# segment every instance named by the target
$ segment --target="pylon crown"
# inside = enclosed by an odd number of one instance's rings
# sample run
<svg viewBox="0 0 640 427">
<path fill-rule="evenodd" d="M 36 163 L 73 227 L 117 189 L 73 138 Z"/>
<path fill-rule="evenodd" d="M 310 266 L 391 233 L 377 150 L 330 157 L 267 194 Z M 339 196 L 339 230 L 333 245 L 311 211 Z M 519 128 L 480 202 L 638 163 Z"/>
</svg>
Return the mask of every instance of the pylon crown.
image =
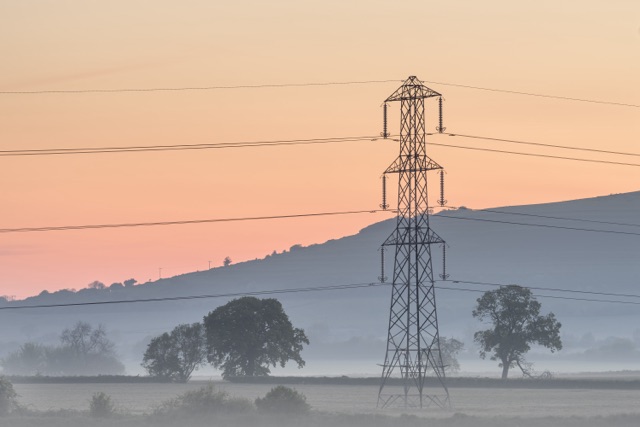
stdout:
<svg viewBox="0 0 640 427">
<path fill-rule="evenodd" d="M 415 76 L 410 76 L 394 93 L 387 98 L 384 102 L 389 102 L 406 100 L 411 99 L 423 99 L 433 97 L 443 96 L 434 90 L 429 88 Z"/>
</svg>

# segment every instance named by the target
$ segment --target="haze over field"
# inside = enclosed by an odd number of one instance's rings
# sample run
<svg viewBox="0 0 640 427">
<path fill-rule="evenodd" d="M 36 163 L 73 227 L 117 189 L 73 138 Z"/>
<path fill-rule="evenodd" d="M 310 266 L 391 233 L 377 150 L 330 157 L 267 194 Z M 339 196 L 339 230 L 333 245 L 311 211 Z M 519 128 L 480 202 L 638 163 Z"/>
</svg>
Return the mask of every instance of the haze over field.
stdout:
<svg viewBox="0 0 640 427">
<path fill-rule="evenodd" d="M 569 291 L 637 294 L 640 265 L 636 260 L 640 252 L 637 227 L 550 219 L 544 217 L 567 218 L 634 224 L 640 207 L 640 191 L 565 202 L 489 209 L 493 212 L 466 209 L 446 210 L 432 218 L 432 226 L 448 242 L 447 262 L 451 281 L 437 283 L 438 310 L 441 334 L 465 342 L 465 350 L 460 356 L 462 372 L 499 372 L 496 362 L 479 361 L 472 334 L 484 326 L 470 316 L 479 294 L 496 287 L 473 282 L 505 285 L 515 283 L 523 286 L 564 289 Z M 126 288 L 86 289 L 77 292 L 61 291 L 43 294 L 5 305 L 30 305 L 226 294 L 365 283 L 375 284 L 380 273 L 378 247 L 395 227 L 395 219 L 390 219 L 369 226 L 352 236 L 304 247 L 297 245 L 285 252 L 270 255 L 265 258 L 187 274 Z M 284 372 L 297 375 L 323 374 L 327 375 L 358 374 L 377 375 L 385 347 L 390 293 L 389 286 L 371 286 L 358 289 L 264 295 L 280 299 L 295 325 L 307 331 L 312 344 L 302 352 L 308 365 L 302 370 L 288 368 Z M 567 372 L 639 369 L 640 327 L 635 321 L 638 310 L 634 299 L 534 289 L 543 305 L 543 312 L 553 311 L 562 323 L 563 350 L 553 355 L 534 350 L 530 358 L 538 369 Z M 104 324 L 115 341 L 130 373 L 139 373 L 141 357 L 149 338 L 171 329 L 178 324 L 201 321 L 203 316 L 232 297 L 206 299 L 80 307 L 53 308 L 2 312 L 6 320 L 0 327 L 3 353 L 8 353 L 25 340 L 51 343 L 57 340 L 59 332 L 79 320 Z M 441 272 L 440 252 L 434 248 L 434 267 L 437 275 Z M 615 231 L 619 234 L 552 228 L 546 226 Z M 623 304 L 584 301 L 579 299 L 627 301 Z M 388 253 L 386 271 L 392 272 L 393 255 Z"/>
<path fill-rule="evenodd" d="M 604 0 L 515 2 L 510 0 L 404 1 L 262 1 L 218 2 L 195 0 L 186 5 L 167 0 L 91 2 L 1 1 L 0 48 L 4 55 L 0 91 L 20 91 L 223 86 L 382 80 L 396 80 L 375 84 L 223 90 L 113 93 L 0 95 L 0 143 L 2 150 L 187 144 L 379 135 L 382 128 L 381 102 L 411 74 L 444 95 L 446 132 L 636 153 L 640 130 L 636 108 L 524 96 L 445 85 L 437 82 L 624 103 L 638 104 L 640 65 L 640 4 L 635 0 Z M 397 142 L 365 141 L 322 145 L 224 150 L 199 150 L 91 155 L 1 157 L 0 188 L 3 210 L 1 228 L 8 228 L 201 219 L 372 209 L 380 203 L 379 175 L 399 155 Z M 108 284 L 131 277 L 143 282 L 176 275 L 220 265 L 225 256 L 241 262 L 298 244 L 306 245 L 355 233 L 375 220 L 363 215 L 261 223 L 254 222 L 40 233 L 6 233 L 0 240 L 0 293 L 23 298 L 47 289 L 81 288 L 97 278 Z M 518 156 L 429 145 L 428 154 L 447 169 L 447 198 L 451 204 L 477 208 L 558 201 L 638 190 L 639 168 Z M 433 135 L 428 141 L 462 146 L 632 162 L 633 158 Z M 428 103 L 428 131 L 436 128 L 436 103 Z M 398 133 L 399 113 L 392 107 L 389 132 Z"/>
</svg>

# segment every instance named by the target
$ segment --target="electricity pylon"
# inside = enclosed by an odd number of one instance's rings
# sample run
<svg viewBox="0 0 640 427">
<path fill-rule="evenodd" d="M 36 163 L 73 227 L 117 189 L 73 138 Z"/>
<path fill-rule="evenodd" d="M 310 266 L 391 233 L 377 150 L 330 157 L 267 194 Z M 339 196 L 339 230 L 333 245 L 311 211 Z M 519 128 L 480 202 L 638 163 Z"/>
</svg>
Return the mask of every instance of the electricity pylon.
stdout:
<svg viewBox="0 0 640 427">
<path fill-rule="evenodd" d="M 440 346 L 431 251 L 431 245 L 445 245 L 444 241 L 430 228 L 427 180 L 427 172 L 434 170 L 443 170 L 441 166 L 426 155 L 425 99 L 442 95 L 425 86 L 416 76 L 410 76 L 384 103 L 384 130 L 382 135 L 385 139 L 390 136 L 387 130 L 387 104 L 398 100 L 401 105 L 400 134 L 400 155 L 385 172 L 399 174 L 397 224 L 395 230 L 383 244 L 383 248 L 395 246 L 395 255 L 387 346 L 378 398 L 378 407 L 400 406 L 421 408 L 432 405 L 448 408 L 450 404 Z M 435 380 L 433 393 L 425 391 L 425 380 L 429 374 L 434 374 Z M 441 121 L 437 131 L 444 131 Z"/>
</svg>

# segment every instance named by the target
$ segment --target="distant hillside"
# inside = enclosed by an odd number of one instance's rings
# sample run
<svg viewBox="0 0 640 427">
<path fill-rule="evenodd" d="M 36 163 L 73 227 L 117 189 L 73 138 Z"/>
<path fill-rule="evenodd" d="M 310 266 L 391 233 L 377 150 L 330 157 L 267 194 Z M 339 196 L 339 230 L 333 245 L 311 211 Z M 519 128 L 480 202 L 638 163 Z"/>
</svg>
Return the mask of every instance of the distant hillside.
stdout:
<svg viewBox="0 0 640 427">
<path fill-rule="evenodd" d="M 640 294 L 640 227 L 602 223 L 640 224 L 640 191 L 573 201 L 525 206 L 494 208 L 506 214 L 465 209 L 451 210 L 433 216 L 431 227 L 448 242 L 447 268 L 452 280 L 509 284 L 597 292 Z M 388 220 L 368 226 L 355 235 L 306 247 L 293 246 L 289 252 L 211 270 L 192 273 L 121 289 L 66 291 L 42 294 L 19 301 L 1 303 L 8 306 L 158 298 L 177 296 L 237 293 L 279 289 L 375 282 L 380 273 L 378 248 L 394 228 L 395 220 Z M 120 346 L 120 352 L 134 363 L 145 348 L 145 340 L 180 323 L 198 321 L 208 312 L 231 298 L 215 298 L 198 300 L 1 311 L 0 352 L 6 352 L 28 339 L 51 342 L 62 329 L 78 320 L 103 323 Z M 306 329 L 313 343 L 305 353 L 308 361 L 380 359 L 383 355 L 388 317 L 390 291 L 387 286 L 360 289 L 282 294 L 272 296 L 281 300 L 294 323 Z M 586 360 L 600 361 L 613 343 L 605 337 L 616 336 L 627 341 L 623 355 L 636 356 L 640 342 L 640 306 L 542 298 L 543 310 L 553 310 L 562 322 L 566 351 Z M 481 326 L 470 315 L 478 293 L 494 287 L 468 283 L 440 282 L 437 294 L 441 334 L 465 340 L 470 357 L 475 357 L 471 334 Z M 589 299 L 614 299 L 610 296 L 565 293 L 537 290 L 536 294 Z M 433 247 L 435 276 L 441 273 L 441 249 Z M 386 271 L 391 278 L 393 267 L 393 254 L 388 252 Z M 571 228 L 610 230 L 619 234 L 571 230 Z M 567 221 L 548 217 L 585 219 L 592 222 Z M 511 223 L 539 224 L 556 228 L 515 225 Z"/>
</svg>

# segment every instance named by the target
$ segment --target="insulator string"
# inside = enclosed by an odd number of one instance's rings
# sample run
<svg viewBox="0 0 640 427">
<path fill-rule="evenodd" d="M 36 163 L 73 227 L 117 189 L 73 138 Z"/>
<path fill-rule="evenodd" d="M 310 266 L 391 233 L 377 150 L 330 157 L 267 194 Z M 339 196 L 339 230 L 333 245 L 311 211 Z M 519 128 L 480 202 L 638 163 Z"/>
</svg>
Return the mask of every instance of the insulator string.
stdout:
<svg viewBox="0 0 640 427">
<path fill-rule="evenodd" d="M 388 127 L 388 117 L 387 112 L 388 104 L 385 102 L 383 105 L 383 131 L 380 135 L 385 139 L 389 138 Z"/>
<path fill-rule="evenodd" d="M 442 246 L 442 274 L 439 275 L 441 279 L 446 280 L 450 277 L 449 276 L 446 272 L 446 244 L 445 242 Z"/>
<path fill-rule="evenodd" d="M 385 252 L 385 248 L 383 245 L 380 249 L 381 257 L 381 274 L 378 278 L 381 283 L 385 283 L 387 279 L 385 275 L 385 255 L 384 257 Z"/>
<path fill-rule="evenodd" d="M 443 101 L 442 97 L 439 97 L 439 125 L 436 129 L 439 133 L 443 133 L 446 129 L 443 125 Z"/>
<path fill-rule="evenodd" d="M 444 171 L 442 168 L 440 171 L 440 198 L 437 203 L 441 206 L 445 206 L 447 204 L 447 200 L 445 200 L 444 196 L 445 192 L 444 187 Z"/>
<path fill-rule="evenodd" d="M 380 206 L 383 210 L 387 210 L 389 206 L 387 202 L 386 192 L 386 183 L 387 177 L 385 173 L 382 177 L 382 202 Z"/>
</svg>

